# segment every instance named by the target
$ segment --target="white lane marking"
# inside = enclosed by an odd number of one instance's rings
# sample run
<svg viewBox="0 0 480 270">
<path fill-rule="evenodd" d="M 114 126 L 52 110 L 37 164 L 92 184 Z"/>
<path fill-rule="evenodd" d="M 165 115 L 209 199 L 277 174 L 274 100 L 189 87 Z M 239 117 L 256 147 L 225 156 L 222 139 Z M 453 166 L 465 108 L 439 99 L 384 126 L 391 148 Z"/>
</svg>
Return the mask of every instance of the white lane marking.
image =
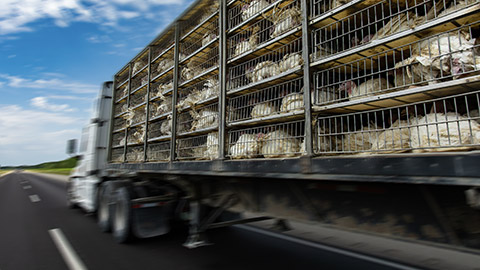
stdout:
<svg viewBox="0 0 480 270">
<path fill-rule="evenodd" d="M 60 252 L 67 265 L 70 270 L 87 270 L 87 269 L 74 250 L 62 232 L 59 228 L 49 230 L 50 235 L 54 242 L 57 248 Z"/>
<path fill-rule="evenodd" d="M 23 189 L 30 189 L 33 187 L 30 185 L 27 185 L 23 186 Z"/>
<path fill-rule="evenodd" d="M 30 195 L 29 197 L 32 203 L 38 202 L 41 201 L 40 197 L 38 195 L 34 194 L 35 195 Z"/>
<path fill-rule="evenodd" d="M 245 225 L 234 225 L 236 227 L 247 230 L 277 238 L 300 244 L 324 250 L 336 253 L 355 258 L 394 268 L 396 269 L 409 270 L 419 270 L 419 268 L 408 266 L 391 261 L 386 260 L 345 250 L 338 248 L 328 246 L 294 237 L 271 232 Z"/>
</svg>

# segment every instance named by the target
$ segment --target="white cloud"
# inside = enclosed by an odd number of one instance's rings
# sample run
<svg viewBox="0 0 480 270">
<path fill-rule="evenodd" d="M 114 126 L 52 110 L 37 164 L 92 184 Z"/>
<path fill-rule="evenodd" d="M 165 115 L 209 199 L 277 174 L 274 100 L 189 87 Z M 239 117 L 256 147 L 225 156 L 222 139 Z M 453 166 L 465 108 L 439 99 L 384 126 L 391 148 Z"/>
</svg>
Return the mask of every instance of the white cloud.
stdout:
<svg viewBox="0 0 480 270">
<path fill-rule="evenodd" d="M 61 112 L 59 111 L 67 112 L 71 112 L 76 111 L 67 104 L 63 104 L 59 105 L 51 103 L 49 101 L 47 97 L 35 97 L 30 100 L 31 105 L 37 108 L 46 110 L 50 111 Z"/>
<path fill-rule="evenodd" d="M 77 82 L 68 81 L 57 78 L 33 79 L 24 78 L 7 74 L 0 74 L 0 84 L 3 83 L 11 87 L 18 88 L 46 89 L 61 90 L 68 91 L 74 93 L 96 93 L 99 87 L 98 85 L 94 85 Z M 5 79 L 2 83 L 1 79 Z"/>
<path fill-rule="evenodd" d="M 66 141 L 73 138 L 79 138 L 81 131 L 80 125 L 86 124 L 86 119 L 67 116 L 60 112 L 49 112 L 34 110 L 28 110 L 16 105 L 0 105 L 0 164 L 7 165 L 35 164 L 47 161 L 60 160 L 67 157 L 65 153 Z"/>
<path fill-rule="evenodd" d="M 20 32 L 33 31 L 31 23 L 41 19 L 52 19 L 57 26 L 62 27 L 67 27 L 70 23 L 79 21 L 97 23 L 109 26 L 116 26 L 119 21 L 126 19 L 130 19 L 142 16 L 151 16 L 159 11 L 153 8 L 168 5 L 178 5 L 183 4 L 183 0 L 108 0 L 104 1 L 90 0 L 2 0 L 2 6 L 0 9 L 0 35 L 10 34 Z"/>
</svg>

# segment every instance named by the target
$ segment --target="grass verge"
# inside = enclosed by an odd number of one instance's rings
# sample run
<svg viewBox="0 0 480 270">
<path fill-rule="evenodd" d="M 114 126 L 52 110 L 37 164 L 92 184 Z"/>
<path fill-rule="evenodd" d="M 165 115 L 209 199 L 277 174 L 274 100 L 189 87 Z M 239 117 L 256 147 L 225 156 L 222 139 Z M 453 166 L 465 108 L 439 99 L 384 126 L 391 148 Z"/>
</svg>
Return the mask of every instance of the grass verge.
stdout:
<svg viewBox="0 0 480 270">
<path fill-rule="evenodd" d="M 57 168 L 53 169 L 29 169 L 28 171 L 40 173 L 47 173 L 56 174 L 65 175 L 69 175 L 72 169 L 73 168 Z"/>
</svg>

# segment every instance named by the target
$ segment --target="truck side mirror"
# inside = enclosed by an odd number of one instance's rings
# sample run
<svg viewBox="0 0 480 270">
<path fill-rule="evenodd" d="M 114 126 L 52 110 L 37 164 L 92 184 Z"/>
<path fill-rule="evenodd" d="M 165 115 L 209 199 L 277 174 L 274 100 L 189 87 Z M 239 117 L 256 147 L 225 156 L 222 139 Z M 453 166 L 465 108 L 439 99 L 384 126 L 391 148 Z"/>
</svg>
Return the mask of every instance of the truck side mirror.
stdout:
<svg viewBox="0 0 480 270">
<path fill-rule="evenodd" d="M 66 150 L 68 155 L 75 155 L 77 151 L 76 152 L 77 146 L 77 141 L 76 139 L 72 139 L 67 141 L 67 150 Z"/>
</svg>

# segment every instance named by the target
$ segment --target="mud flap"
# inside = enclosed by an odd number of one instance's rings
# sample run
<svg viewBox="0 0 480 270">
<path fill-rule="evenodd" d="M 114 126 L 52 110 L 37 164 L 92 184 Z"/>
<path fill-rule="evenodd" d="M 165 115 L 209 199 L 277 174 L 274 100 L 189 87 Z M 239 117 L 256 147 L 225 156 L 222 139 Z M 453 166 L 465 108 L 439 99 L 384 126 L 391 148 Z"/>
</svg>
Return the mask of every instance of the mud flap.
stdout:
<svg viewBox="0 0 480 270">
<path fill-rule="evenodd" d="M 141 238 L 145 238 L 163 235 L 169 232 L 171 228 L 171 223 L 176 203 L 173 201 L 168 202 L 155 202 L 132 206 L 133 214 L 133 231 L 136 237 Z"/>
</svg>

